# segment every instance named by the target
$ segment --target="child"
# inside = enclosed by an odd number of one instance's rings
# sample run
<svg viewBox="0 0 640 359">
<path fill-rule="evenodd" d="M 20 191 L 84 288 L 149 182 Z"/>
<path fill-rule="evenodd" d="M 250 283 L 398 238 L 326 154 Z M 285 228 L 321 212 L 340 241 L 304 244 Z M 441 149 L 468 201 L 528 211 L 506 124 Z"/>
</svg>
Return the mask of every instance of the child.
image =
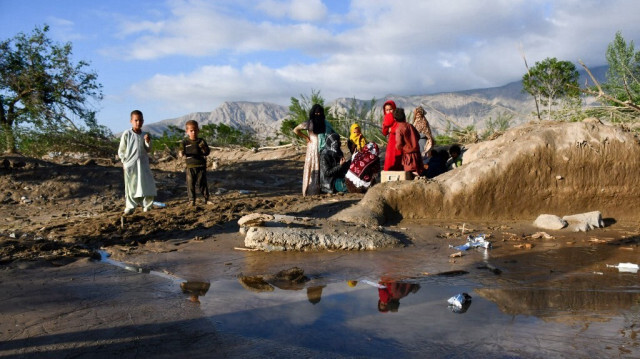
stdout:
<svg viewBox="0 0 640 359">
<path fill-rule="evenodd" d="M 150 211 L 154 198 L 157 193 L 154 179 L 150 169 L 148 153 L 151 148 L 151 139 L 148 133 L 144 133 L 141 129 L 144 122 L 142 111 L 137 110 L 133 110 L 130 115 L 131 129 L 126 131 L 122 134 L 118 152 L 119 157 L 123 164 L 124 172 L 125 194 L 125 207 L 124 214 L 128 215 L 134 212 L 135 207 L 139 205 L 143 207 L 144 212 Z"/>
<path fill-rule="evenodd" d="M 395 143 L 396 147 L 396 153 L 401 155 L 401 162 L 404 171 L 411 172 L 417 175 L 421 176 L 423 175 L 424 167 L 419 145 L 419 134 L 413 125 L 406 122 L 406 116 L 403 108 L 396 108 L 393 113 L 396 124 L 396 139 Z"/>
<path fill-rule="evenodd" d="M 205 204 L 212 204 L 209 200 L 209 193 L 206 174 L 206 157 L 210 152 L 210 148 L 204 140 L 198 137 L 199 131 L 198 123 L 194 120 L 188 120 L 185 125 L 185 131 L 188 137 L 183 139 L 180 144 L 179 157 L 186 156 L 186 177 L 188 196 L 191 206 L 195 206 L 195 193 L 196 185 L 203 196 Z"/>
<path fill-rule="evenodd" d="M 450 157 L 447 161 L 446 166 L 448 170 L 449 170 L 462 166 L 461 150 L 460 146 L 456 145 L 452 145 L 449 149 L 449 153 Z"/>
<path fill-rule="evenodd" d="M 347 146 L 352 156 L 357 152 L 361 151 L 363 147 L 365 147 L 367 143 L 367 140 L 361 132 L 361 128 L 357 123 L 353 123 L 350 128 L 350 136 L 348 141 Z"/>
</svg>

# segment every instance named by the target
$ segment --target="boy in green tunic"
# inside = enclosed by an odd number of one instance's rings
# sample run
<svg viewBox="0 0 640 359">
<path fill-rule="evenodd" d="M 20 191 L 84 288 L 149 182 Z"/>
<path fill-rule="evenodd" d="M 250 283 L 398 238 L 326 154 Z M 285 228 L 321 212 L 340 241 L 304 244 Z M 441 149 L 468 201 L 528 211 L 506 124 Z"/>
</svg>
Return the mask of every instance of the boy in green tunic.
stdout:
<svg viewBox="0 0 640 359">
<path fill-rule="evenodd" d="M 188 137 L 184 138 L 180 144 L 180 149 L 179 153 L 180 157 L 186 156 L 186 178 L 189 203 L 195 207 L 196 189 L 196 185 L 203 196 L 205 204 L 212 204 L 209 200 L 209 193 L 206 174 L 206 156 L 210 154 L 210 149 L 205 140 L 198 137 L 199 131 L 198 123 L 194 120 L 188 120 L 185 125 L 185 131 Z"/>
</svg>

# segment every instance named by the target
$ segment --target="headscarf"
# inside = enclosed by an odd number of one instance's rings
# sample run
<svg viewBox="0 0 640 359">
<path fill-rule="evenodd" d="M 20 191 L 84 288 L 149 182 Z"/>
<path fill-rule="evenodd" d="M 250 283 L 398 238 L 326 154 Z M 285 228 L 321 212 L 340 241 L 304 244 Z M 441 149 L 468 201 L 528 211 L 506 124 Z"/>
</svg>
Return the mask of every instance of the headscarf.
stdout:
<svg viewBox="0 0 640 359">
<path fill-rule="evenodd" d="M 397 106 L 396 105 L 394 101 L 392 100 L 387 100 L 383 105 L 382 110 L 383 108 L 383 116 L 384 114 L 384 108 L 387 104 L 391 105 L 392 109 L 395 110 Z"/>
<path fill-rule="evenodd" d="M 351 125 L 350 130 L 350 140 L 356 145 L 356 149 L 357 151 L 361 151 L 364 146 L 365 146 L 367 142 L 363 134 L 361 133 L 357 133 L 356 134 L 355 129 L 360 129 L 360 126 L 356 123 L 355 123 Z"/>
<path fill-rule="evenodd" d="M 431 132 L 429 124 L 425 116 L 425 111 L 422 106 L 418 106 L 415 110 L 415 117 L 413 121 L 413 125 L 418 131 L 418 132 L 426 137 L 431 137 Z"/>
<path fill-rule="evenodd" d="M 343 154 L 341 150 L 340 135 L 336 132 L 332 133 L 326 137 L 326 142 L 324 150 L 334 152 L 337 157 L 343 157 Z"/>
<path fill-rule="evenodd" d="M 325 115 L 323 106 L 319 104 L 314 104 L 310 110 L 308 124 L 307 129 L 317 135 L 318 134 L 325 133 L 326 129 L 325 122 Z M 317 111 L 320 114 L 316 114 Z"/>
</svg>

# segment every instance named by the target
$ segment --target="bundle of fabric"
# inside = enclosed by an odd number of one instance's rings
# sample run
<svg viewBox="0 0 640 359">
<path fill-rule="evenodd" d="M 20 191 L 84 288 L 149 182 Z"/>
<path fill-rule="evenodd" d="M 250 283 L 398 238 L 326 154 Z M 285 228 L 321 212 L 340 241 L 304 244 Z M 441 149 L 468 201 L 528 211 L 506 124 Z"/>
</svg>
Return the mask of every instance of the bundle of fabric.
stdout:
<svg viewBox="0 0 640 359">
<path fill-rule="evenodd" d="M 370 142 L 353 156 L 349 170 L 346 175 L 345 180 L 349 192 L 356 193 L 364 193 L 373 185 L 380 171 L 379 149 L 376 143 Z"/>
</svg>

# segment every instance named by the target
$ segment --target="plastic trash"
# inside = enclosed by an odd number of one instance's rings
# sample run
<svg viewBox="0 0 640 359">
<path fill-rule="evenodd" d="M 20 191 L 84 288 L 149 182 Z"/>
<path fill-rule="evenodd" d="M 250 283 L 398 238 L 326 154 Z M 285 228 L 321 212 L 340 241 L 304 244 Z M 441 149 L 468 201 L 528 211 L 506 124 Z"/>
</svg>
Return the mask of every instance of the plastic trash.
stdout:
<svg viewBox="0 0 640 359">
<path fill-rule="evenodd" d="M 462 313 L 466 312 L 470 305 L 472 297 L 466 293 L 460 293 L 448 299 L 449 306 L 448 306 L 450 310 L 456 313 Z"/>
<path fill-rule="evenodd" d="M 627 262 L 625 263 L 620 263 L 617 265 L 611 265 L 607 264 L 607 267 L 614 268 L 618 268 L 619 272 L 623 272 L 636 273 L 640 270 L 640 266 L 637 264 Z"/>
<path fill-rule="evenodd" d="M 152 205 L 157 208 L 165 208 L 166 206 L 166 204 L 162 202 L 159 202 L 155 201 L 151 203 L 153 204 Z"/>
<path fill-rule="evenodd" d="M 466 251 L 470 248 L 480 248 L 491 249 L 491 242 L 486 240 L 486 235 L 480 234 L 474 237 L 470 235 L 467 238 L 467 243 L 457 246 L 449 245 L 449 248 L 451 248 L 462 251 Z"/>
</svg>

